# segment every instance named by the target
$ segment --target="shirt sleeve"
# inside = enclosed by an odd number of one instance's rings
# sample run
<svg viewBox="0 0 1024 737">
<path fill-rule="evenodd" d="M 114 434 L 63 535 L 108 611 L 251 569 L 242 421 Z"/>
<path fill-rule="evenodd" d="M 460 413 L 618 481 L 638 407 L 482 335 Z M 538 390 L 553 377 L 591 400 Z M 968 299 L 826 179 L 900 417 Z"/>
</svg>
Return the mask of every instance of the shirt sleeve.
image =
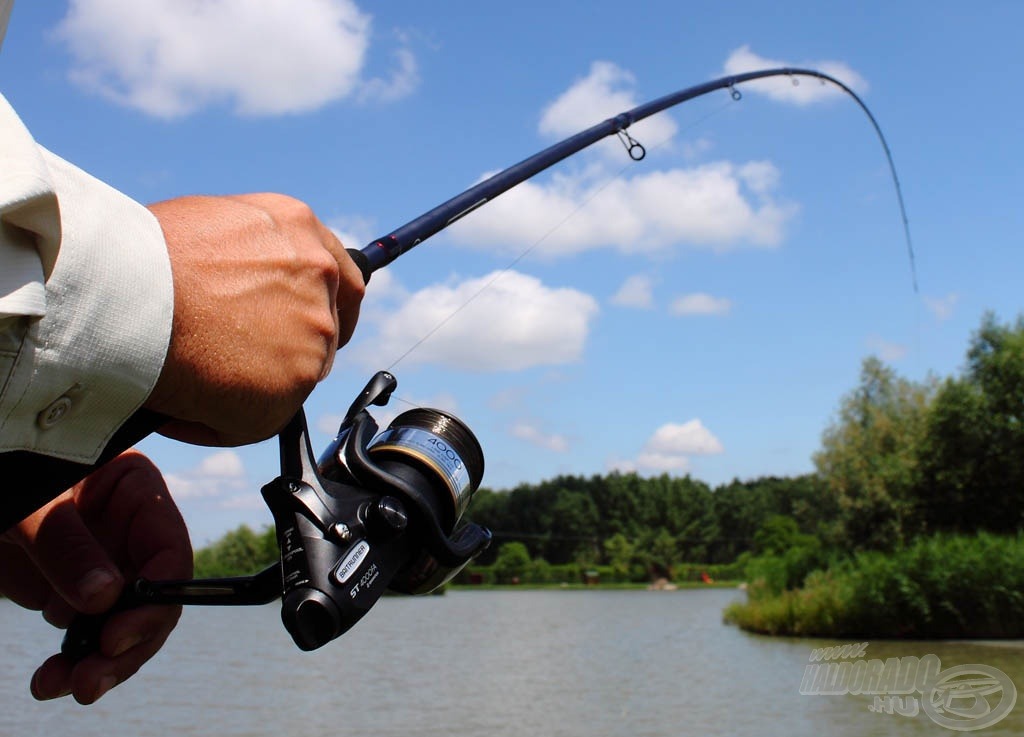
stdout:
<svg viewBox="0 0 1024 737">
<path fill-rule="evenodd" d="M 147 208 L 37 145 L 7 101 L 0 95 L 0 451 L 25 450 L 88 464 L 96 460 L 114 432 L 143 404 L 158 379 L 166 354 L 173 315 L 173 287 L 169 260 L 160 224 Z"/>
</svg>

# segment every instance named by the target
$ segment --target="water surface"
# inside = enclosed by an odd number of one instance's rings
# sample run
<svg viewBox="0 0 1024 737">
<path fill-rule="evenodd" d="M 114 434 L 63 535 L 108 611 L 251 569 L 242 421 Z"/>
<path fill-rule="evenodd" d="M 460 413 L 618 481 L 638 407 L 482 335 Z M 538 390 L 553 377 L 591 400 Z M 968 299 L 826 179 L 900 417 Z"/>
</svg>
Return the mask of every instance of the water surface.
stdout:
<svg viewBox="0 0 1024 737">
<path fill-rule="evenodd" d="M 433 736 L 670 737 L 689 734 L 764 737 L 907 735 L 954 735 L 922 714 L 912 717 L 870 711 L 871 696 L 801 696 L 800 683 L 813 650 L 839 641 L 755 636 L 721 623 L 722 608 L 744 594 L 731 589 L 665 591 L 452 591 L 442 596 L 384 599 L 346 635 L 311 654 L 297 650 L 280 623 L 278 606 L 188 609 L 166 648 L 135 677 L 87 708 L 66 699 L 38 704 L 27 692 L 33 668 L 56 649 L 61 635 L 32 614 L 1 600 L 0 735 L 23 737 L 182 737 Z M 1024 692 L 1024 650 L 1019 643 L 906 642 L 870 642 L 867 658 L 939 655 L 944 667 L 980 663 L 1003 670 Z M 1006 719 L 975 734 L 992 737 L 1024 734 L 1024 694 Z"/>
</svg>

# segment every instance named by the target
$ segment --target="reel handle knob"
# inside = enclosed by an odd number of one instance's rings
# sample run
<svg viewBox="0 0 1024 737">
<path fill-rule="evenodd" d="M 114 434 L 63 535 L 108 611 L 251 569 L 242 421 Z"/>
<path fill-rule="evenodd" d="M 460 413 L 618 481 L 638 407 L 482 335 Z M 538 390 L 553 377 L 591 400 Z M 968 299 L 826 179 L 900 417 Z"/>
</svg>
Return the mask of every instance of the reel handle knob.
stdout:
<svg viewBox="0 0 1024 737">
<path fill-rule="evenodd" d="M 74 662 L 78 662 L 92 654 L 100 652 L 100 640 L 103 628 L 112 615 L 145 604 L 144 597 L 140 592 L 146 582 L 140 578 L 135 584 L 126 586 L 112 608 L 104 612 L 96 614 L 79 614 L 72 621 L 66 630 L 61 643 L 61 654 Z"/>
</svg>

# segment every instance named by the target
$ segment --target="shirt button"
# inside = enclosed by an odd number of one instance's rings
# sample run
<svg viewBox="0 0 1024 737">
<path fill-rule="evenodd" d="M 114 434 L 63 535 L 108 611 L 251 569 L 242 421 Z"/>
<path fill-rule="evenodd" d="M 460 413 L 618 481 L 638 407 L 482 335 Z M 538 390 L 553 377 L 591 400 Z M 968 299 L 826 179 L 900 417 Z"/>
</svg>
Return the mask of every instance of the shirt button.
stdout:
<svg viewBox="0 0 1024 737">
<path fill-rule="evenodd" d="M 52 428 L 65 417 L 72 406 L 72 399 L 67 396 L 61 396 L 38 414 L 37 419 L 37 424 L 43 431 Z"/>
</svg>

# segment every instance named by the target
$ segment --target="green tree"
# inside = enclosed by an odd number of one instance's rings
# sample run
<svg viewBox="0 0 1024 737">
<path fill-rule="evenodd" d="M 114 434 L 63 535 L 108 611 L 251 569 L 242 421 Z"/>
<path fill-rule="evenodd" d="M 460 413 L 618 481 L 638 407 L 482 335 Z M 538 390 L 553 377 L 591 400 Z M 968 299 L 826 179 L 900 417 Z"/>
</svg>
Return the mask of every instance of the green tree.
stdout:
<svg viewBox="0 0 1024 737">
<path fill-rule="evenodd" d="M 603 546 L 606 559 L 611 568 L 613 574 L 617 580 L 629 580 L 636 552 L 636 547 L 623 533 L 617 533 L 604 541 Z"/>
<path fill-rule="evenodd" d="M 644 482 L 639 476 L 633 473 L 625 474 L 617 471 L 599 479 L 595 479 L 590 488 L 591 496 L 599 512 L 597 535 L 603 540 L 620 533 L 631 539 L 636 539 L 642 530 L 638 505 L 638 501 L 641 495 L 640 489 Z"/>
<path fill-rule="evenodd" d="M 837 527 L 834 531 L 836 542 L 850 549 L 893 549 L 919 532 L 922 522 L 917 495 L 921 487 L 917 456 L 926 430 L 926 411 L 934 389 L 932 384 L 918 384 L 902 378 L 874 356 L 863 361 L 859 386 L 843 398 L 837 419 L 823 433 L 822 448 L 813 458 L 827 490 L 838 506 Z"/>
<path fill-rule="evenodd" d="M 785 515 L 770 515 L 754 535 L 756 555 L 748 559 L 746 570 L 748 577 L 757 586 L 776 594 L 784 590 L 799 587 L 811 572 L 825 566 L 827 562 L 820 540 L 812 535 L 801 533 L 795 520 Z"/>
<path fill-rule="evenodd" d="M 930 527 L 941 530 L 971 532 L 980 529 L 1012 533 L 1024 527 L 1024 402 L 1024 317 L 1019 317 L 1014 325 L 1001 325 L 990 312 L 985 315 L 967 350 L 967 367 L 963 376 L 946 380 L 939 390 L 928 416 L 926 441 L 921 452 L 922 486 L 927 494 L 926 518 Z"/>
<path fill-rule="evenodd" d="M 554 500 L 551 506 L 550 523 L 548 527 L 549 539 L 544 551 L 544 558 L 555 565 L 577 559 L 592 560 L 597 556 L 597 533 L 599 512 L 591 496 L 583 490 L 560 488 L 554 493 Z"/>
<path fill-rule="evenodd" d="M 681 562 L 678 541 L 666 528 L 660 528 L 654 536 L 649 539 L 644 548 L 648 551 L 649 570 L 652 577 L 663 577 L 671 579 L 673 575 L 673 570 L 676 565 Z"/>
<path fill-rule="evenodd" d="M 550 583 L 553 578 L 553 569 L 552 565 L 542 558 L 536 558 L 531 561 L 526 577 L 527 580 L 533 583 Z"/>
<path fill-rule="evenodd" d="M 677 543 L 678 561 L 706 561 L 710 550 L 719 533 L 712 493 L 708 486 L 689 477 L 662 476 L 649 480 L 656 492 L 657 524 L 664 527 Z"/>
<path fill-rule="evenodd" d="M 781 554 L 798 543 L 801 536 L 796 521 L 790 517 L 783 515 L 772 515 L 764 521 L 761 527 L 754 535 L 754 551 L 759 554 Z"/>
<path fill-rule="evenodd" d="M 517 580 L 522 580 L 531 567 L 531 559 L 526 545 L 520 542 L 510 542 L 502 545 L 499 550 L 493 566 L 495 577 L 498 583 L 512 583 Z"/>
<path fill-rule="evenodd" d="M 754 535 L 771 515 L 785 515 L 795 520 L 800 531 L 824 538 L 837 516 L 837 504 L 834 496 L 826 493 L 822 477 L 812 473 L 794 477 L 764 477 L 743 481 L 737 479 L 717 487 L 711 495 L 716 528 L 708 544 L 708 562 L 727 563 L 735 561 L 742 553 L 755 550 Z"/>
<path fill-rule="evenodd" d="M 248 575 L 256 572 L 280 559 L 274 528 L 267 528 L 258 534 L 245 524 L 233 530 L 226 533 L 212 544 L 197 551 L 195 555 L 195 576 L 199 578 Z"/>
</svg>

